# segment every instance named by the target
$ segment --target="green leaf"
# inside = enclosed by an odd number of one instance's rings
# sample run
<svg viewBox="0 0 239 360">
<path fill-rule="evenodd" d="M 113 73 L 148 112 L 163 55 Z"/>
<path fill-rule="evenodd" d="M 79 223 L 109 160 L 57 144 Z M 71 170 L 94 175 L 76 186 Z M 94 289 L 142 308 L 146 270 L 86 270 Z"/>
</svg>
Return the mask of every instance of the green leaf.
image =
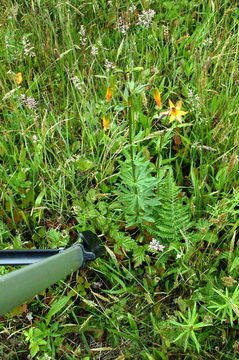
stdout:
<svg viewBox="0 0 239 360">
<path fill-rule="evenodd" d="M 39 351 L 40 350 L 39 347 L 38 343 L 35 343 L 35 342 L 31 344 L 30 347 L 30 353 L 33 358 Z"/>
<path fill-rule="evenodd" d="M 43 197 L 44 199 L 45 193 L 45 188 L 44 191 L 43 189 L 37 197 L 35 201 L 35 207 L 39 207 L 41 204 Z"/>
<path fill-rule="evenodd" d="M 133 259 L 135 263 L 135 267 L 136 267 L 142 264 L 142 263 L 145 259 L 145 251 L 143 246 L 138 246 L 134 248 L 133 255 Z"/>
<path fill-rule="evenodd" d="M 123 48 L 124 42 L 125 39 L 123 38 L 121 42 L 117 51 L 116 59 L 115 61 L 116 63 L 118 59 L 121 54 Z"/>
<path fill-rule="evenodd" d="M 132 315 L 132 314 L 129 313 L 127 314 L 129 323 L 131 327 L 133 333 L 134 331 L 135 335 L 139 336 L 139 332 L 136 321 L 134 319 Z"/>
<path fill-rule="evenodd" d="M 229 272 L 231 272 L 236 268 L 238 268 L 239 264 L 239 257 L 235 257 L 231 265 Z"/>
<path fill-rule="evenodd" d="M 70 297 L 68 296 L 64 296 L 58 300 L 54 301 L 51 307 L 51 308 L 48 313 L 46 318 L 46 322 L 47 326 L 49 324 L 52 317 L 54 315 L 60 311 L 62 310 L 70 299 Z"/>
<path fill-rule="evenodd" d="M 75 162 L 76 169 L 78 169 L 82 171 L 87 171 L 91 169 L 95 166 L 95 163 L 87 159 L 81 158 L 79 160 L 78 158 Z"/>
</svg>

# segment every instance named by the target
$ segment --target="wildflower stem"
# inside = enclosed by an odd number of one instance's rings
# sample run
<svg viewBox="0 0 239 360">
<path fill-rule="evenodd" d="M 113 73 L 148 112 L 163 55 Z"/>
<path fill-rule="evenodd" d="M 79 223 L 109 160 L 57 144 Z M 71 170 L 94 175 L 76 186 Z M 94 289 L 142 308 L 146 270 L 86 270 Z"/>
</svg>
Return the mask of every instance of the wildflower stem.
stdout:
<svg viewBox="0 0 239 360">
<path fill-rule="evenodd" d="M 134 117 L 134 113 L 132 107 L 132 99 L 130 96 L 129 100 L 129 104 L 130 104 L 128 109 L 129 119 L 129 133 L 130 151 L 131 163 L 132 169 L 132 173 L 134 182 L 136 185 L 136 179 L 135 166 L 134 161 L 133 144 L 132 128 Z M 134 192 L 135 190 L 135 194 L 137 193 L 137 189 L 135 186 Z"/>
</svg>

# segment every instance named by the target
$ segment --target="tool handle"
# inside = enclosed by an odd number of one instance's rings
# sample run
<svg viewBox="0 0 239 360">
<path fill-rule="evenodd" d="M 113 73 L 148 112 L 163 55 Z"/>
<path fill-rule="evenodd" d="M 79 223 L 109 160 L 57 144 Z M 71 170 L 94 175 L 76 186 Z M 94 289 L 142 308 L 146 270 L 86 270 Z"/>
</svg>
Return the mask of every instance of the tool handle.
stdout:
<svg viewBox="0 0 239 360">
<path fill-rule="evenodd" d="M 15 271 L 6 274 L 0 277 L 0 316 L 19 305 L 33 296 L 39 293 L 56 282 L 65 279 L 66 276 L 72 272 L 80 268 L 84 265 L 84 249 L 82 245 L 75 245 L 53 256 L 51 256 L 41 261 L 39 261 Z"/>
<path fill-rule="evenodd" d="M 32 264 L 39 261 L 43 260 L 49 257 L 57 254 L 63 250 L 64 249 L 30 249 L 28 250 L 0 250 L 0 265 L 2 266 L 9 265 L 13 266 L 20 265 L 25 265 Z"/>
<path fill-rule="evenodd" d="M 10 265 L 8 266 L 26 265 L 32 264 L 45 259 L 51 256 L 58 254 L 62 251 L 67 250 L 63 248 L 57 249 L 34 249 L 0 250 L 0 266 L 3 266 Z M 103 251 L 103 248 L 99 241 L 97 236 L 89 230 L 85 230 L 79 234 L 81 240 L 84 247 L 84 252 L 85 262 L 92 260 L 92 253 L 96 256 L 93 259 L 101 255 Z"/>
</svg>

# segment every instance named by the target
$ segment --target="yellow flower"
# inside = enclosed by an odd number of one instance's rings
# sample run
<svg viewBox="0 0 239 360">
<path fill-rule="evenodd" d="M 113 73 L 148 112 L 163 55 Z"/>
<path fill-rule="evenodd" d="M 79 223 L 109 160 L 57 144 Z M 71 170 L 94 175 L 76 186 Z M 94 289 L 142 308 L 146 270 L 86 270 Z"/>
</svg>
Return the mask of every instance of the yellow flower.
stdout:
<svg viewBox="0 0 239 360">
<path fill-rule="evenodd" d="M 111 97 L 112 97 L 113 91 L 112 87 L 107 87 L 106 96 L 106 100 L 107 102 L 110 101 Z"/>
<path fill-rule="evenodd" d="M 182 101 L 178 101 L 175 106 L 171 100 L 169 100 L 169 104 L 170 108 L 169 113 L 170 117 L 169 121 L 170 123 L 176 120 L 180 123 L 182 123 L 181 117 L 187 114 L 189 112 L 181 111 L 182 103 Z"/>
<path fill-rule="evenodd" d="M 161 103 L 161 94 L 157 88 L 154 90 L 153 96 L 154 94 L 154 99 L 158 107 L 161 108 L 162 104 Z"/>
<path fill-rule="evenodd" d="M 18 86 L 19 85 L 21 84 L 23 80 L 22 73 L 20 72 L 19 71 L 16 75 L 15 80 Z"/>
<path fill-rule="evenodd" d="M 110 119 L 108 117 L 104 116 L 103 115 L 102 121 L 104 130 L 107 130 L 109 126 L 110 122 Z"/>
</svg>

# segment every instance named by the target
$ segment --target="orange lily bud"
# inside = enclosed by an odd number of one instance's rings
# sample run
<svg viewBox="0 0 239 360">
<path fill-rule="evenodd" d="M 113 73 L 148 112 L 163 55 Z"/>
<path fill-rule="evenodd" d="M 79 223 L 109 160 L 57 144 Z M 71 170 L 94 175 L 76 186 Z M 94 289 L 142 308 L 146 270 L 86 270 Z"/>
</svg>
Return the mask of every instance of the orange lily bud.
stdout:
<svg viewBox="0 0 239 360">
<path fill-rule="evenodd" d="M 157 87 L 154 91 L 153 96 L 154 94 L 154 99 L 158 107 L 160 108 L 162 107 L 161 98 L 161 94 L 158 89 Z"/>
<path fill-rule="evenodd" d="M 16 75 L 15 80 L 18 86 L 19 85 L 21 84 L 23 80 L 22 73 L 20 72 L 19 71 Z"/>
<path fill-rule="evenodd" d="M 106 96 L 106 100 L 107 102 L 110 101 L 111 97 L 112 97 L 113 91 L 111 87 L 107 87 Z"/>
<path fill-rule="evenodd" d="M 104 130 L 107 130 L 110 124 L 110 119 L 108 117 L 104 116 L 102 119 L 103 126 Z"/>
</svg>

